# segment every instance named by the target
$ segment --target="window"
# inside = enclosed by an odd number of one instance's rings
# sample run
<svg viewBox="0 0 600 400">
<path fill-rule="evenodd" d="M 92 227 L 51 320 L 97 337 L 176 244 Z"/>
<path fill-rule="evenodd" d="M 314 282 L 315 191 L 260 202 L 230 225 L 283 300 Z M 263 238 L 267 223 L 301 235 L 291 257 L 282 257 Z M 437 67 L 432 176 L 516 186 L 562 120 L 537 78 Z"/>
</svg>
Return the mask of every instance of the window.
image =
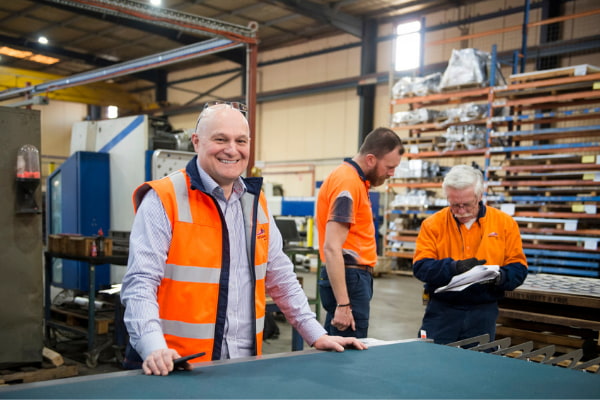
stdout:
<svg viewBox="0 0 600 400">
<path fill-rule="evenodd" d="M 396 26 L 396 33 L 395 66 L 395 71 L 404 71 L 418 68 L 419 64 L 421 47 L 421 21 L 413 21 L 406 23 L 400 24 Z"/>
<path fill-rule="evenodd" d="M 118 107 L 116 106 L 112 106 L 112 105 L 107 107 L 107 117 L 110 119 L 117 118 L 118 116 Z"/>
</svg>

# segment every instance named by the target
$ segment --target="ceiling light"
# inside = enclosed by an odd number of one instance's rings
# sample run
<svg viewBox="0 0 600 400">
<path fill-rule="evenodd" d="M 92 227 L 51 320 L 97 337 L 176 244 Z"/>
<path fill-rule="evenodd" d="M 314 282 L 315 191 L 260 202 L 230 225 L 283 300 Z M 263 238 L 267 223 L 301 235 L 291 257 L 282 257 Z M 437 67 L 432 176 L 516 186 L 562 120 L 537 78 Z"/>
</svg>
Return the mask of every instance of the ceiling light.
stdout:
<svg viewBox="0 0 600 400">
<path fill-rule="evenodd" d="M 161 0 L 150 0 L 150 4 L 153 6 L 161 6 Z"/>
<path fill-rule="evenodd" d="M 46 64 L 52 64 L 56 63 L 60 61 L 60 59 L 46 56 L 39 54 L 35 54 L 29 51 L 24 51 L 15 49 L 5 46 L 0 46 L 0 53 L 14 58 L 18 58 L 36 62 Z"/>
<path fill-rule="evenodd" d="M 45 36 L 41 36 L 38 38 L 38 42 L 41 44 L 48 44 L 49 41 L 48 40 Z"/>
<path fill-rule="evenodd" d="M 1 48 L 0 46 L 0 54 L 4 54 L 15 58 L 25 58 L 29 57 L 33 55 L 33 53 L 29 51 L 23 51 L 11 48 L 6 46 L 2 46 Z"/>
<path fill-rule="evenodd" d="M 46 56 L 39 54 L 35 54 L 28 58 L 27 59 L 27 60 L 49 65 L 54 64 L 61 61 L 57 58 Z"/>
</svg>

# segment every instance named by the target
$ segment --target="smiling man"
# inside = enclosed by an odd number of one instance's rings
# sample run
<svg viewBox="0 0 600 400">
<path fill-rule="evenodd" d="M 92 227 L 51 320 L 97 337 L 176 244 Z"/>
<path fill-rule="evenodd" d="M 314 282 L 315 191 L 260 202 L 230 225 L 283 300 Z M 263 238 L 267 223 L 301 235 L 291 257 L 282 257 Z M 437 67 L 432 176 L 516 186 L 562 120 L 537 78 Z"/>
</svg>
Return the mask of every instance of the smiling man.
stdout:
<svg viewBox="0 0 600 400">
<path fill-rule="evenodd" d="M 343 351 L 345 347 L 366 348 L 364 344 L 355 339 L 327 335 L 310 308 L 305 294 L 298 281 L 289 258 L 283 253 L 282 239 L 268 208 L 266 198 L 261 191 L 262 178 L 240 178 L 248 165 L 250 146 L 249 126 L 243 112 L 246 108 L 238 103 L 209 104 L 200 115 L 192 141 L 197 155 L 182 169 L 164 178 L 142 184 L 134 193 L 133 200 L 136 213 L 131 232 L 128 267 L 123 280 L 121 299 L 126 308 L 124 319 L 130 338 L 125 363 L 126 368 L 142 367 L 146 374 L 167 375 L 174 367 L 173 359 L 201 352 L 206 353 L 193 361 L 205 361 L 261 355 L 266 301 L 266 294 L 270 295 L 305 341 L 319 350 Z"/>
<path fill-rule="evenodd" d="M 417 238 L 413 266 L 414 276 L 425 283 L 425 298 L 429 297 L 420 333 L 440 344 L 445 344 L 487 333 L 494 341 L 498 312 L 498 300 L 503 297 L 505 290 L 512 290 L 521 285 L 527 275 L 527 266 L 518 225 L 511 216 L 497 209 L 487 206 L 482 202 L 483 190 L 483 177 L 482 172 L 468 165 L 456 165 L 445 176 L 442 187 L 450 205 L 426 219 L 422 224 Z M 436 289 L 449 283 L 453 276 L 466 272 L 475 266 L 484 264 L 500 266 L 500 273 L 495 280 L 472 285 L 461 291 L 450 291 L 435 293 Z"/>
</svg>

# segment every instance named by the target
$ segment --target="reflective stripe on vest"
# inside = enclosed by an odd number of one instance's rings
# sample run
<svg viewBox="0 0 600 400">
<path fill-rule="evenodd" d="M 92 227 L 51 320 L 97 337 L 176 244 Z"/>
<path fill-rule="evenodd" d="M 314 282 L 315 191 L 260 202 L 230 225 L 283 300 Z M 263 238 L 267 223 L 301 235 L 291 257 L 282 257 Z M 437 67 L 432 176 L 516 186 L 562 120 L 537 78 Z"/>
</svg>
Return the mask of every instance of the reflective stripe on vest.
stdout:
<svg viewBox="0 0 600 400">
<path fill-rule="evenodd" d="M 168 347 L 176 350 L 182 355 L 203 351 L 208 354 L 202 360 L 219 359 L 222 337 L 215 338 L 216 332 L 223 332 L 222 322 L 217 322 L 218 307 L 226 307 L 227 286 L 221 287 L 223 267 L 229 268 L 228 246 L 223 246 L 222 240 L 227 237 L 219 207 L 211 196 L 198 190 L 191 190 L 189 178 L 182 169 L 164 178 L 141 185 L 134 194 L 134 204 L 135 210 L 151 186 L 161 199 L 172 228 L 172 239 L 163 277 L 157 295 L 163 331 Z M 268 257 L 269 223 L 266 198 L 262 193 L 257 201 L 256 195 L 246 192 L 241 199 L 246 237 L 247 253 L 250 261 L 253 253 L 255 258 L 248 264 L 254 266 L 255 292 L 255 326 L 256 354 L 262 354 L 262 336 L 266 304 L 265 283 Z M 189 306 L 193 304 L 207 305 L 201 308 Z M 212 354 L 216 348 L 218 354 Z"/>
<path fill-rule="evenodd" d="M 176 200 L 178 208 L 178 220 L 184 222 L 193 223 L 190 207 L 189 197 L 187 187 L 187 182 L 185 174 L 178 174 L 176 173 L 169 177 L 172 180 L 175 191 Z"/>
</svg>

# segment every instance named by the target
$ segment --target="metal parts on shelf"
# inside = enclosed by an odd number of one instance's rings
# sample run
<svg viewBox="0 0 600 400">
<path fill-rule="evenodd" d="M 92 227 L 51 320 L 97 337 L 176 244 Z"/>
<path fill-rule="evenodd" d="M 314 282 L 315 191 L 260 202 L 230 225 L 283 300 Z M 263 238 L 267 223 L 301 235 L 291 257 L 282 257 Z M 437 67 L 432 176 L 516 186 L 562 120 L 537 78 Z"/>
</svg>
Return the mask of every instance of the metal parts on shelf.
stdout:
<svg viewBox="0 0 600 400">
<path fill-rule="evenodd" d="M 391 113 L 401 106 L 416 109 L 438 110 L 437 119 L 447 109 L 473 104 L 480 110 L 488 110 L 477 119 L 467 122 L 456 117 L 447 127 L 438 120 L 411 124 L 397 124 L 394 128 L 401 135 L 409 150 L 395 177 L 388 183 L 388 194 L 396 194 L 402 188 L 406 189 L 407 200 L 390 197 L 386 211 L 385 255 L 409 258 L 411 252 L 398 252 L 398 242 L 405 250 L 416 235 L 419 222 L 414 216 L 426 217 L 432 210 L 430 201 L 410 205 L 412 190 L 440 191 L 444 167 L 448 165 L 475 161 L 481 165 L 486 179 L 486 194 L 484 199 L 489 206 L 500 208 L 514 217 L 519 224 L 530 270 L 565 275 L 600 277 L 600 238 L 598 205 L 600 200 L 600 143 L 597 139 L 600 126 L 596 122 L 600 116 L 600 92 L 591 89 L 592 84 L 600 79 L 598 68 L 580 68 L 576 66 L 552 71 L 540 71 L 538 75 L 529 72 L 526 77 L 512 77 L 508 85 L 434 93 L 419 97 L 392 98 Z M 440 165 L 440 174 L 432 174 L 428 167 L 435 163 Z"/>
</svg>

